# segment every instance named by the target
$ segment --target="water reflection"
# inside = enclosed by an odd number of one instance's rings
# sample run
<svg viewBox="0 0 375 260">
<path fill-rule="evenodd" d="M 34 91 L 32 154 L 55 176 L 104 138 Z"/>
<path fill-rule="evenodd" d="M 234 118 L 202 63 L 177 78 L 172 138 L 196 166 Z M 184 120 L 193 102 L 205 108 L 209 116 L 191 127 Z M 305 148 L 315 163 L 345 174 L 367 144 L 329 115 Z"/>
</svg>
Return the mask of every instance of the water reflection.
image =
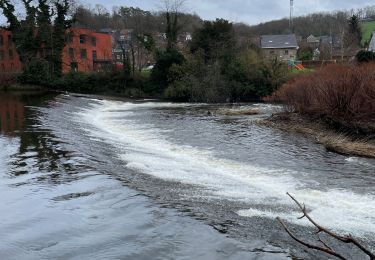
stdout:
<svg viewBox="0 0 375 260">
<path fill-rule="evenodd" d="M 0 135 L 0 196 L 3 200 L 0 204 L 0 233 L 2 237 L 0 244 L 1 259 L 148 259 L 156 257 L 162 259 L 250 259 L 259 253 L 250 253 L 242 243 L 222 236 L 210 227 L 189 217 L 181 216 L 180 212 L 160 207 L 139 193 L 123 186 L 122 178 L 114 178 L 106 172 L 124 173 L 124 169 L 117 163 L 111 147 L 104 146 L 101 142 L 88 139 L 81 127 L 66 116 L 84 106 L 79 99 L 77 108 L 72 101 L 60 104 L 61 98 L 55 99 L 49 95 L 41 94 L 26 95 L 19 93 L 0 93 L 2 124 Z M 259 242 L 251 247 L 259 249 Z M 260 254 L 274 256 L 274 252 Z M 278 254 L 279 258 L 285 258 L 285 254 Z"/>
<path fill-rule="evenodd" d="M 24 125 L 25 115 L 25 106 L 21 99 L 19 95 L 0 94 L 0 132 L 5 135 L 10 135 L 10 136 L 14 135 L 14 132 L 22 129 Z"/>
<path fill-rule="evenodd" d="M 33 107 L 44 106 L 56 95 L 52 93 L 40 92 L 0 92 L 0 137 L 7 138 L 11 138 L 17 140 L 17 153 L 13 155 L 9 167 L 8 175 L 12 176 L 16 176 L 39 173 L 33 181 L 54 184 L 70 181 L 72 174 L 77 173 L 77 167 L 70 162 L 71 154 L 60 147 L 61 141 L 56 138 L 48 129 L 42 129 L 41 124 L 38 118 L 38 113 Z M 48 173 L 41 176 L 40 173 Z"/>
</svg>

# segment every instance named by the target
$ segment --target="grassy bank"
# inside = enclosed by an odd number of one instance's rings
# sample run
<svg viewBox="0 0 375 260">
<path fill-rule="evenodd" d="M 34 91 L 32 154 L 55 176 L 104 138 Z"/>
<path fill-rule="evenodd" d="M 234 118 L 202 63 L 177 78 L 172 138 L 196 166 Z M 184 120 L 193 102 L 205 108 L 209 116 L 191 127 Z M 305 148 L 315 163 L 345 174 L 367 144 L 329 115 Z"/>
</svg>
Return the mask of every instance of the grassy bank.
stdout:
<svg viewBox="0 0 375 260">
<path fill-rule="evenodd" d="M 375 158 L 375 140 L 370 138 L 366 138 L 360 135 L 357 135 L 340 132 L 330 127 L 323 121 L 313 120 L 296 113 L 281 113 L 273 116 L 271 118 L 260 120 L 257 123 L 264 126 L 271 127 L 285 131 L 297 133 L 304 135 L 313 139 L 317 143 L 324 145 L 327 150 L 346 155 L 351 155 L 371 158 Z"/>
<path fill-rule="evenodd" d="M 362 44 L 363 44 L 370 41 L 371 39 L 372 34 L 375 30 L 375 21 L 372 21 L 368 22 L 364 22 L 362 25 Z"/>
</svg>

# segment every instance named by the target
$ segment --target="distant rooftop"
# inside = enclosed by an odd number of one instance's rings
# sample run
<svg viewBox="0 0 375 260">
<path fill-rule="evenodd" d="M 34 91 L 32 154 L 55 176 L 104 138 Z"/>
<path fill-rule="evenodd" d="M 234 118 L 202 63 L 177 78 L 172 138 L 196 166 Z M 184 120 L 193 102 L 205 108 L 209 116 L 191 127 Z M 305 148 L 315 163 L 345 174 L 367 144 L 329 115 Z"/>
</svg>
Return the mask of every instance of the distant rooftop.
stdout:
<svg viewBox="0 0 375 260">
<path fill-rule="evenodd" d="M 296 37 L 293 33 L 289 35 L 265 35 L 261 36 L 261 47 L 266 49 L 267 48 L 271 48 L 269 49 L 276 48 L 298 48 L 298 45 Z"/>
</svg>

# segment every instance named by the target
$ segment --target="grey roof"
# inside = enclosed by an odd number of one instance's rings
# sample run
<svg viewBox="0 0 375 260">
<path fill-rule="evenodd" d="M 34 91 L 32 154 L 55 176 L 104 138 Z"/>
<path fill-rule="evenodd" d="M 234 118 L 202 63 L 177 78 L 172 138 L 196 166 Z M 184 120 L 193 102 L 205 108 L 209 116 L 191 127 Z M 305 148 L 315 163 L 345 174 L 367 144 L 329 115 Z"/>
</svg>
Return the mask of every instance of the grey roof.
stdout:
<svg viewBox="0 0 375 260">
<path fill-rule="evenodd" d="M 372 36 L 372 38 L 369 45 L 369 51 L 375 52 L 375 31 Z"/>
<path fill-rule="evenodd" d="M 321 36 L 320 39 L 320 43 L 324 45 L 331 45 L 332 43 L 333 47 L 340 48 L 341 46 L 341 38 L 338 36 Z"/>
<path fill-rule="evenodd" d="M 311 36 L 307 37 L 307 42 L 310 43 L 319 43 L 320 42 L 319 38 L 318 38 L 313 35 L 309 35 Z"/>
<path fill-rule="evenodd" d="M 104 33 L 109 34 L 113 33 L 114 30 L 110 28 L 103 28 L 99 30 L 100 33 Z"/>
<path fill-rule="evenodd" d="M 261 47 L 266 49 L 267 48 L 298 48 L 297 40 L 295 34 L 290 34 L 292 35 L 265 35 L 261 36 Z"/>
<path fill-rule="evenodd" d="M 333 37 L 331 36 L 322 36 L 321 35 L 320 40 L 322 44 L 332 44 L 333 42 Z"/>
</svg>

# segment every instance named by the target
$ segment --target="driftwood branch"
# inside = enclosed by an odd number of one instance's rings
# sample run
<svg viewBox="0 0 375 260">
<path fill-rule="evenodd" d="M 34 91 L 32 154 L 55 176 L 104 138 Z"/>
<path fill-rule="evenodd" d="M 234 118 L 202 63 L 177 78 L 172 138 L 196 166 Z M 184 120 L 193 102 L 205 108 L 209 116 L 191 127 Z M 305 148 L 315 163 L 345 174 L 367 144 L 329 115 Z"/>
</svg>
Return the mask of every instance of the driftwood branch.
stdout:
<svg viewBox="0 0 375 260">
<path fill-rule="evenodd" d="M 308 243 L 303 241 L 295 236 L 292 232 L 286 225 L 279 217 L 277 219 L 283 227 L 288 234 L 296 241 L 301 244 L 311 249 L 312 249 L 324 252 L 328 254 L 336 257 L 340 259 L 347 259 L 338 253 L 325 243 L 319 234 L 324 233 L 344 243 L 349 244 L 353 244 L 358 248 L 364 253 L 370 257 L 370 260 L 375 260 L 375 254 L 370 251 L 351 235 L 343 236 L 337 234 L 323 227 L 313 220 L 311 216 L 308 213 L 305 205 L 296 200 L 290 193 L 286 193 L 298 206 L 304 215 L 298 219 L 307 218 L 317 229 L 318 241 L 324 246 L 319 246 Z"/>
<path fill-rule="evenodd" d="M 335 256 L 340 259 L 346 260 L 346 258 L 341 255 L 333 250 L 326 246 L 322 247 L 318 246 L 305 242 L 294 235 L 292 232 L 280 218 L 278 217 L 277 219 L 289 235 L 291 237 L 296 241 L 301 244 L 311 249 L 312 249 L 324 252 L 331 255 Z"/>
</svg>

